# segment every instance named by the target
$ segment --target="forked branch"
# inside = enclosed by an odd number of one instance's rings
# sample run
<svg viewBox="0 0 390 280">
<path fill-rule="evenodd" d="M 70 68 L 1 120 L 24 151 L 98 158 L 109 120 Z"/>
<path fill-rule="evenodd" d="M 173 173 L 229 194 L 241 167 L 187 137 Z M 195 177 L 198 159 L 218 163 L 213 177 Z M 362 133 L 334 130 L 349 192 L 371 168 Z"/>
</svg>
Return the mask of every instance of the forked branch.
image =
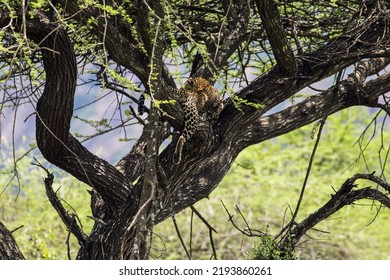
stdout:
<svg viewBox="0 0 390 280">
<path fill-rule="evenodd" d="M 328 201 L 316 211 L 303 220 L 303 221 L 292 227 L 290 233 L 284 236 L 279 243 L 281 248 L 294 248 L 297 244 L 303 235 L 322 221 L 328 218 L 345 206 L 350 205 L 359 200 L 366 199 L 377 201 L 387 208 L 390 208 L 390 184 L 373 174 L 356 174 L 350 178 L 347 179 L 336 193 L 332 195 Z M 371 182 L 381 187 L 374 188 L 371 186 L 359 189 L 357 189 L 358 185 L 355 181 L 363 179 Z"/>
</svg>

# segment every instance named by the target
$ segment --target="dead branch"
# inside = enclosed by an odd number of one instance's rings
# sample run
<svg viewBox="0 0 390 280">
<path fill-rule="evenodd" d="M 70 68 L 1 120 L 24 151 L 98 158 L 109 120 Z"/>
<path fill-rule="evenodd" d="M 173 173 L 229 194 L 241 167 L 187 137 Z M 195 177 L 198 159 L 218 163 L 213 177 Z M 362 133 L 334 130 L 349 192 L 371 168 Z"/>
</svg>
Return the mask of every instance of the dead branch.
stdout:
<svg viewBox="0 0 390 280">
<path fill-rule="evenodd" d="M 79 226 L 76 221 L 74 213 L 71 216 L 63 206 L 60 200 L 57 195 L 53 190 L 52 186 L 54 179 L 54 175 L 47 170 L 49 169 L 46 168 L 35 159 L 35 163 L 33 164 L 41 168 L 46 172 L 47 176 L 44 180 L 44 183 L 47 196 L 51 204 L 56 211 L 67 228 L 77 239 L 80 246 L 85 246 L 87 238 L 87 236 Z"/>
<path fill-rule="evenodd" d="M 305 219 L 303 221 L 292 227 L 290 233 L 284 236 L 279 243 L 280 248 L 295 248 L 295 247 L 301 238 L 305 234 L 316 225 L 338 211 L 345 206 L 350 205 L 361 199 L 367 199 L 380 202 L 385 207 L 390 208 L 390 199 L 389 195 L 390 189 L 390 184 L 373 174 L 356 174 L 350 178 L 347 179 L 336 193 L 331 196 L 330 200 L 323 205 L 315 212 L 311 214 Z M 384 189 L 384 191 L 379 188 L 367 187 L 361 189 L 357 189 L 359 185 L 355 182 L 360 179 L 369 181 L 378 185 Z"/>
</svg>

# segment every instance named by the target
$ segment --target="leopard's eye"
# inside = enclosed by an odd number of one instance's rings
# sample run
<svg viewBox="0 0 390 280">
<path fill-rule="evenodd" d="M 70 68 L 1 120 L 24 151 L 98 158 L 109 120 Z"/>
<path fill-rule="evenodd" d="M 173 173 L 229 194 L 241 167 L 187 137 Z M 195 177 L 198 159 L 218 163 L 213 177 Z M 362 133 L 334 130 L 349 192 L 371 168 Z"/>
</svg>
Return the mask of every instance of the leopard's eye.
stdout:
<svg viewBox="0 0 390 280">
<path fill-rule="evenodd" d="M 197 80 L 193 80 L 192 82 L 192 86 L 194 90 L 199 90 L 200 89 L 200 85 L 198 81 Z"/>
</svg>

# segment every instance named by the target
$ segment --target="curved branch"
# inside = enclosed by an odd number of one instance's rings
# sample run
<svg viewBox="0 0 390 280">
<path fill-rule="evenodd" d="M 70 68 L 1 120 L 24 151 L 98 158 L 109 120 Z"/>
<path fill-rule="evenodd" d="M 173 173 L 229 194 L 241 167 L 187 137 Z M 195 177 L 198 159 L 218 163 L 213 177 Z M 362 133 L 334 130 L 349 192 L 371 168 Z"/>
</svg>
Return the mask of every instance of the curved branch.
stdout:
<svg viewBox="0 0 390 280">
<path fill-rule="evenodd" d="M 350 83 L 359 84 L 363 84 L 365 80 L 366 80 L 368 76 L 376 74 L 385 68 L 390 62 L 390 58 L 388 57 L 381 57 L 377 58 L 374 58 L 362 61 L 357 65 L 354 71 L 354 72 L 349 75 L 348 76 L 348 80 Z"/>
<path fill-rule="evenodd" d="M 46 76 L 46 82 L 44 91 L 37 104 L 37 114 L 36 129 L 37 145 L 46 159 L 92 187 L 100 194 L 113 211 L 123 203 L 128 195 L 131 185 L 127 178 L 107 162 L 91 153 L 76 140 L 69 132 L 71 119 L 73 112 L 73 105 L 77 74 L 76 63 L 72 44 L 64 30 L 56 24 L 50 22 L 48 18 L 41 14 L 33 20 L 30 20 L 27 27 L 28 36 L 38 44 L 41 48 Z"/>
</svg>

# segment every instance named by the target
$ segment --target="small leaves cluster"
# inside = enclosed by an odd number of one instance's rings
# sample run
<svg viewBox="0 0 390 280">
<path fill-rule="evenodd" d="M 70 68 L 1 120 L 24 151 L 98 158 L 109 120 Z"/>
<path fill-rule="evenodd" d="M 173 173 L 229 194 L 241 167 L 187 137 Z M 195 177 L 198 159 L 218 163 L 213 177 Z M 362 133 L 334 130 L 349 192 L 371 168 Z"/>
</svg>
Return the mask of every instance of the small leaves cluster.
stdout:
<svg viewBox="0 0 390 280">
<path fill-rule="evenodd" d="M 263 107 L 265 106 L 260 103 L 252 102 L 246 99 L 238 97 L 239 96 L 233 95 L 232 94 L 231 98 L 234 103 L 236 109 L 240 110 L 241 106 L 248 106 L 252 107 L 256 109 L 260 109 L 265 108 Z"/>
<path fill-rule="evenodd" d="M 260 243 L 255 244 L 254 248 L 249 251 L 247 255 L 248 259 L 259 260 L 288 260 L 297 259 L 294 255 L 294 251 L 287 248 L 280 248 L 276 240 L 272 236 L 266 235 L 260 236 Z"/>
</svg>

